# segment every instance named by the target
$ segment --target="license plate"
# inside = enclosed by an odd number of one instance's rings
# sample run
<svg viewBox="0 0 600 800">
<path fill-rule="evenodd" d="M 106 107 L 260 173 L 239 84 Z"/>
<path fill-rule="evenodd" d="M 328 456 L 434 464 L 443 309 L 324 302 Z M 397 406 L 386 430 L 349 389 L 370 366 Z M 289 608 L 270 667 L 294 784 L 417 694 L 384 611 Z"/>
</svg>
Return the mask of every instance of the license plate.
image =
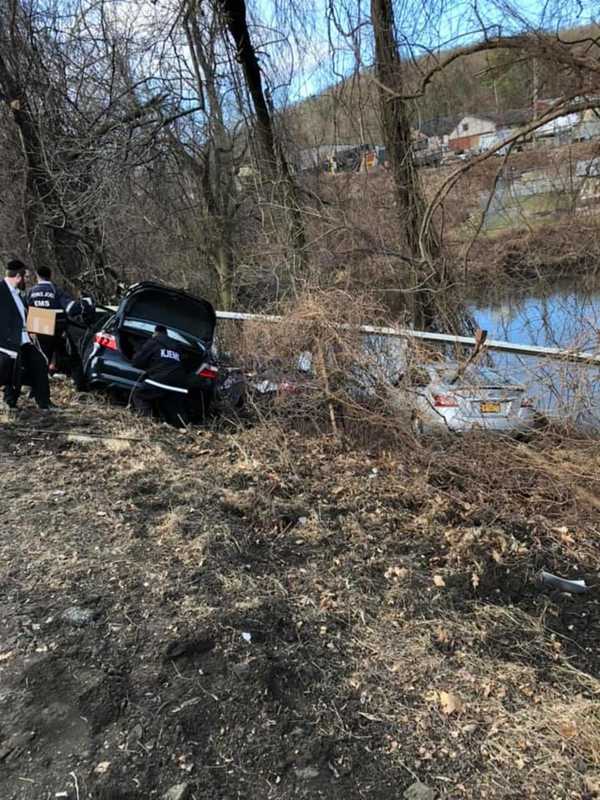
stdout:
<svg viewBox="0 0 600 800">
<path fill-rule="evenodd" d="M 498 402 L 484 402 L 480 403 L 480 413 L 501 413 L 501 404 Z"/>
</svg>

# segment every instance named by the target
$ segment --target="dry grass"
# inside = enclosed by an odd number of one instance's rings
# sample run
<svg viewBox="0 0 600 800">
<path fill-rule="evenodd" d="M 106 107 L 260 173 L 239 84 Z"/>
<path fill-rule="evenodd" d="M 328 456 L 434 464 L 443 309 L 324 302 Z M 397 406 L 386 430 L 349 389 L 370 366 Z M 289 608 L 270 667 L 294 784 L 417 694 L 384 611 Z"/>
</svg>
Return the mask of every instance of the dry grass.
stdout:
<svg viewBox="0 0 600 800">
<path fill-rule="evenodd" d="M 583 797 L 599 769 L 597 590 L 574 597 L 541 593 L 533 578 L 541 567 L 597 585 L 600 451 L 597 442 L 546 435 L 527 444 L 475 436 L 418 446 L 360 447 L 349 438 L 300 433 L 281 415 L 241 428 L 179 433 L 134 422 L 124 410 L 86 405 L 76 413 L 68 392 L 66 419 L 38 421 L 34 413 L 2 426 L 3 533 L 0 539 L 3 632 L 0 641 L 4 686 L 0 746 L 34 720 L 38 732 L 31 759 L 14 758 L 0 780 L 4 797 L 16 775 L 36 782 L 23 785 L 21 798 L 39 798 L 75 770 L 83 796 L 137 800 L 189 780 L 193 798 L 243 797 L 397 797 L 418 777 L 442 798 L 546 798 L 551 786 L 563 797 Z M 44 725 L 46 697 L 37 696 L 29 665 L 42 658 L 46 687 L 57 669 L 67 669 L 60 696 L 90 721 L 81 740 L 69 745 L 79 758 L 69 763 Z M 104 678 L 119 701 L 111 714 L 94 716 L 77 680 L 87 685 L 89 671 Z M 92 626 L 73 630 L 59 620 L 63 609 L 73 605 L 92 605 L 100 616 Z M 209 637 L 215 649 L 165 660 L 167 644 Z M 94 435 L 130 437 L 127 449 L 110 450 Z M 57 431 L 71 427 L 91 440 L 75 443 Z M 33 689 L 27 705 L 15 688 L 25 678 Z M 137 724 L 142 726 L 141 748 L 125 744 Z M 111 761 L 105 777 L 91 771 L 99 761 Z"/>
</svg>

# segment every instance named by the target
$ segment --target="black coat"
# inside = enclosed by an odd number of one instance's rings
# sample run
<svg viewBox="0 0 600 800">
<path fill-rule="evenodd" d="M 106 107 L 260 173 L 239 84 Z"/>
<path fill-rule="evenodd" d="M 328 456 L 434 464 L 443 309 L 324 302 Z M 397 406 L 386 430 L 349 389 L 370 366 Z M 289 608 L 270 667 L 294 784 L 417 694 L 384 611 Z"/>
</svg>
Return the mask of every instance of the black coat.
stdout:
<svg viewBox="0 0 600 800">
<path fill-rule="evenodd" d="M 11 291 L 4 279 L 0 279 L 0 351 L 7 352 L 15 359 L 21 347 L 23 327 L 23 321 L 12 295 Z"/>
<path fill-rule="evenodd" d="M 143 387 L 144 392 L 159 395 L 166 391 L 183 395 L 187 394 L 187 375 L 183 365 L 184 354 L 179 343 L 163 334 L 147 340 L 134 357 L 132 361 L 134 367 L 144 370 Z"/>
</svg>

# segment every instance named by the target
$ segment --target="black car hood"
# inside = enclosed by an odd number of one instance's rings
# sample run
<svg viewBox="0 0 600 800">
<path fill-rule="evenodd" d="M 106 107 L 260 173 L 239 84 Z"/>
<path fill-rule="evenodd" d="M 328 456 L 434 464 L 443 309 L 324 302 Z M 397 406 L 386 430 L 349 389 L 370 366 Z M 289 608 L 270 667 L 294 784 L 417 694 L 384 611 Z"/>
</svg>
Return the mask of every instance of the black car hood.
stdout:
<svg viewBox="0 0 600 800">
<path fill-rule="evenodd" d="M 194 297 L 186 292 L 152 282 L 144 282 L 130 286 L 120 303 L 117 313 L 119 325 L 127 318 L 165 326 L 185 333 L 208 344 L 212 343 L 216 324 L 216 316 L 213 306 L 206 300 Z"/>
</svg>

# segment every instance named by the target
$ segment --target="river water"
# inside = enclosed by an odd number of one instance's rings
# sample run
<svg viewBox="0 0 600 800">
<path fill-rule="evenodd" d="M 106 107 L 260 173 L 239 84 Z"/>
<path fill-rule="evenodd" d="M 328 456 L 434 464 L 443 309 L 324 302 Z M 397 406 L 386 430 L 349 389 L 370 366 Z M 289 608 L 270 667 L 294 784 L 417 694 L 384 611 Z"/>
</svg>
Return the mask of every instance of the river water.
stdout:
<svg viewBox="0 0 600 800">
<path fill-rule="evenodd" d="M 488 338 L 505 340 L 516 343 L 569 348 L 600 353 L 600 286 L 588 286 L 576 281 L 551 288 L 537 287 L 524 292 L 497 291 L 474 301 L 469 309 L 479 326 L 488 332 Z M 501 371 L 512 375 L 526 385 L 528 392 L 540 410 L 550 415 L 568 419 L 581 427 L 600 431 L 600 369 L 508 354 L 494 354 L 491 359 Z"/>
</svg>

